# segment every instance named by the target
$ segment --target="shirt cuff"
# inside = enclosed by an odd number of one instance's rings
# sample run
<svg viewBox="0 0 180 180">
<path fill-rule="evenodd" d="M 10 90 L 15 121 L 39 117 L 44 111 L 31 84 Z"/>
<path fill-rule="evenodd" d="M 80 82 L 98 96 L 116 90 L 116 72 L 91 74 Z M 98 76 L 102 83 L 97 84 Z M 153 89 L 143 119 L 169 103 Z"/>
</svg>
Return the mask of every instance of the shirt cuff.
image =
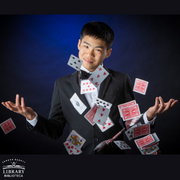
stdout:
<svg viewBox="0 0 180 180">
<path fill-rule="evenodd" d="M 145 124 L 150 123 L 150 125 L 153 125 L 155 122 L 156 117 L 157 119 L 157 116 L 155 117 L 150 121 L 148 121 L 147 117 L 146 113 L 147 115 L 147 110 L 143 115 L 144 122 Z"/>
<path fill-rule="evenodd" d="M 36 112 L 34 112 L 36 115 L 34 119 L 32 120 L 28 120 L 26 117 L 27 122 L 29 123 L 34 127 L 37 123 L 38 120 L 37 119 L 38 116 Z"/>
</svg>

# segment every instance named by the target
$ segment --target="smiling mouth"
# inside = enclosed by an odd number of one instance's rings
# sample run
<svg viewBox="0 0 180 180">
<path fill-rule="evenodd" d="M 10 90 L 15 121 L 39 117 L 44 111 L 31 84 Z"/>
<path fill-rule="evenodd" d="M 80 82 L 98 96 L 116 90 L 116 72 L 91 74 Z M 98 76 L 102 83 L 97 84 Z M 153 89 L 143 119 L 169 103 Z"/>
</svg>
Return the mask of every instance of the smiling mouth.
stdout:
<svg viewBox="0 0 180 180">
<path fill-rule="evenodd" d="M 86 59 L 84 59 L 85 62 L 91 64 L 94 62 Z"/>
</svg>

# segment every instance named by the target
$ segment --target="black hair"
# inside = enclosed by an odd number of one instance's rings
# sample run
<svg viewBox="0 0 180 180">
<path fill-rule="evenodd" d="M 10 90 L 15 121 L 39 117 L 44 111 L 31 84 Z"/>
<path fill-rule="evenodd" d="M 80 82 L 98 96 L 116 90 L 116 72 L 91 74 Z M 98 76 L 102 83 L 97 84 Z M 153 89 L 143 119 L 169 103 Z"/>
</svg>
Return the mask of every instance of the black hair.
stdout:
<svg viewBox="0 0 180 180">
<path fill-rule="evenodd" d="M 88 23 L 84 25 L 81 31 L 80 39 L 82 40 L 86 35 L 94 37 L 98 39 L 104 40 L 106 42 L 107 48 L 107 49 L 111 48 L 114 38 L 114 33 L 112 29 L 106 24 L 103 22 L 95 21 L 91 21 L 93 22 L 88 22 Z"/>
</svg>

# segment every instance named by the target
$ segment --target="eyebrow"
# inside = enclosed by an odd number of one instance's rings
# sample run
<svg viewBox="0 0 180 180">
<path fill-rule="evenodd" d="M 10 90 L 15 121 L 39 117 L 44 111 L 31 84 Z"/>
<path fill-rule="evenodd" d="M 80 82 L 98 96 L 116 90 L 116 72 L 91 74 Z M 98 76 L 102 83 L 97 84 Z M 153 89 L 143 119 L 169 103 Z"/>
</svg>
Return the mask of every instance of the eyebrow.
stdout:
<svg viewBox="0 0 180 180">
<path fill-rule="evenodd" d="M 92 47 L 92 45 L 85 41 L 82 42 Z M 95 46 L 95 48 L 99 48 L 104 49 L 104 47 L 102 46 Z"/>
</svg>

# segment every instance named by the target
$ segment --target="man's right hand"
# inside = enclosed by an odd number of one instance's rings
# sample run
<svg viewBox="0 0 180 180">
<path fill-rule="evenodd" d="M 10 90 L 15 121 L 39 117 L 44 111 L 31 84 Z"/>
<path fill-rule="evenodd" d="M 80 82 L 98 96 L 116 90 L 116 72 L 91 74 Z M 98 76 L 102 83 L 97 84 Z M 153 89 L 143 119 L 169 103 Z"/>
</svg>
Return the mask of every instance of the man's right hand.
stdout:
<svg viewBox="0 0 180 180">
<path fill-rule="evenodd" d="M 1 104 L 5 106 L 8 109 L 14 112 L 22 115 L 28 119 L 29 120 L 33 120 L 36 116 L 36 115 L 31 107 L 26 107 L 25 104 L 24 99 L 25 98 L 21 97 L 21 105 L 20 103 L 19 94 L 16 94 L 15 105 L 14 103 L 10 101 L 2 102 Z"/>
</svg>

